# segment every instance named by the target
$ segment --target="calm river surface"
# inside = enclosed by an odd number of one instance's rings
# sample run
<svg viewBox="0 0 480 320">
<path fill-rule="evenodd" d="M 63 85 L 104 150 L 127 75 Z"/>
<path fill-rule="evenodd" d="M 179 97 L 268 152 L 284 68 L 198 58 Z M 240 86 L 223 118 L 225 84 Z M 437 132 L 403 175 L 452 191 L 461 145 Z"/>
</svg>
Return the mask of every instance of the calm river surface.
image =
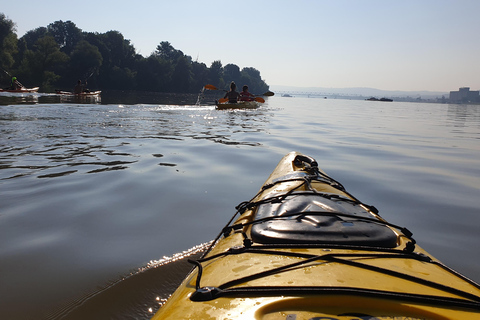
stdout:
<svg viewBox="0 0 480 320">
<path fill-rule="evenodd" d="M 0 97 L 0 319 L 148 319 L 175 288 L 190 268 L 185 257 L 202 250 L 219 232 L 235 211 L 235 206 L 255 194 L 284 154 L 296 150 L 315 157 L 322 169 L 345 186 L 347 190 L 364 202 L 376 206 L 388 221 L 409 228 L 420 245 L 443 262 L 476 281 L 480 281 L 478 246 L 480 242 L 480 106 L 302 98 L 285 98 L 274 96 L 256 110 L 218 111 L 210 105 L 156 103 L 154 99 L 142 104 L 127 99 L 123 102 L 102 98 L 102 104 L 79 101 L 56 101 L 52 98 L 24 98 Z"/>
</svg>

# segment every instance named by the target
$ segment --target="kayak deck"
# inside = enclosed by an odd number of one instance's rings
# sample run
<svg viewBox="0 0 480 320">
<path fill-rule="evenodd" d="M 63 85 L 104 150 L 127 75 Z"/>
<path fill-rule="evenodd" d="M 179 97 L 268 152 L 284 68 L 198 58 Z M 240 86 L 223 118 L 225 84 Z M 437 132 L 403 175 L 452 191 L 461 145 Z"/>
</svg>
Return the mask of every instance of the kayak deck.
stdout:
<svg viewBox="0 0 480 320">
<path fill-rule="evenodd" d="M 465 319 L 480 318 L 480 289 L 479 285 L 445 266 L 417 245 L 408 229 L 389 223 L 382 218 L 374 207 L 364 204 L 347 192 L 343 186 L 320 170 L 313 158 L 293 152 L 284 157 L 255 197 L 239 205 L 237 213 L 222 231 L 202 258 L 192 262 L 196 268 L 191 272 L 165 305 L 157 313 L 153 319 L 240 319 L 366 319 L 372 317 L 383 319 Z"/>
</svg>

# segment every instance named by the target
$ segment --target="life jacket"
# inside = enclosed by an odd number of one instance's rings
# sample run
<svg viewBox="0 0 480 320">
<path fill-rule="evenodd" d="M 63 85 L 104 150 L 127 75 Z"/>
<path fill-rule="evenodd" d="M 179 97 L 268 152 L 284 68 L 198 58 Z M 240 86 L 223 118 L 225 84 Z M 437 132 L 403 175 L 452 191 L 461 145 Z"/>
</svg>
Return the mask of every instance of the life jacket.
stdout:
<svg viewBox="0 0 480 320">
<path fill-rule="evenodd" d="M 254 99 L 254 95 L 247 91 L 248 92 L 242 91 L 240 94 L 240 99 L 238 100 L 243 101 L 253 101 Z"/>
</svg>

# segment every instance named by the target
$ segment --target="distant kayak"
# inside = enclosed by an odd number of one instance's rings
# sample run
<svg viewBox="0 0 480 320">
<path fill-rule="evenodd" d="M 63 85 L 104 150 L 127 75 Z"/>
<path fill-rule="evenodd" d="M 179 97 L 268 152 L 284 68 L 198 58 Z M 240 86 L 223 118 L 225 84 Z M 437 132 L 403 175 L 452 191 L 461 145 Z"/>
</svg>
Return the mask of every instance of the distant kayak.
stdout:
<svg viewBox="0 0 480 320">
<path fill-rule="evenodd" d="M 216 108 L 219 109 L 254 109 L 258 108 L 259 104 L 257 101 L 239 101 L 241 102 L 233 103 L 227 103 L 229 102 L 219 103 L 221 102 L 216 103 Z"/>
<path fill-rule="evenodd" d="M 66 91 L 56 90 L 56 94 L 61 95 L 76 97 L 81 97 L 86 96 L 84 97 L 95 96 L 99 96 L 101 93 L 101 91 L 93 91 L 87 92 L 77 93 Z"/>
<path fill-rule="evenodd" d="M 39 88 L 40 87 L 28 88 L 22 87 L 24 88 L 14 90 L 8 89 L 0 89 L 0 92 L 19 93 L 34 93 L 38 92 Z"/>
</svg>

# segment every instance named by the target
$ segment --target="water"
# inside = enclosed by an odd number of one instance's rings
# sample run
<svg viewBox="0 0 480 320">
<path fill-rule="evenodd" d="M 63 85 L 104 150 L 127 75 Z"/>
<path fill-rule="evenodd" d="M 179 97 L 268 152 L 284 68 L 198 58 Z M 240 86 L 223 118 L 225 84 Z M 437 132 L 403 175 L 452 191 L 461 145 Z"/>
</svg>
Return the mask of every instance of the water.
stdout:
<svg viewBox="0 0 480 320">
<path fill-rule="evenodd" d="M 443 262 L 478 282 L 480 260 L 474 246 L 479 242 L 480 202 L 480 106 L 377 102 L 344 100 L 271 97 L 257 110 L 216 111 L 212 105 L 196 106 L 194 97 L 176 105 L 149 98 L 142 103 L 102 96 L 102 101 L 57 101 L 48 95 L 34 100 L 0 97 L 0 319 L 84 319 L 91 318 L 148 319 L 175 288 L 190 268 L 185 257 L 198 254 L 218 233 L 234 212 L 235 205 L 253 196 L 285 153 L 295 150 L 315 157 L 323 170 L 339 181 L 359 199 L 378 208 L 382 216 L 392 223 L 408 227 L 420 245 Z"/>
</svg>

